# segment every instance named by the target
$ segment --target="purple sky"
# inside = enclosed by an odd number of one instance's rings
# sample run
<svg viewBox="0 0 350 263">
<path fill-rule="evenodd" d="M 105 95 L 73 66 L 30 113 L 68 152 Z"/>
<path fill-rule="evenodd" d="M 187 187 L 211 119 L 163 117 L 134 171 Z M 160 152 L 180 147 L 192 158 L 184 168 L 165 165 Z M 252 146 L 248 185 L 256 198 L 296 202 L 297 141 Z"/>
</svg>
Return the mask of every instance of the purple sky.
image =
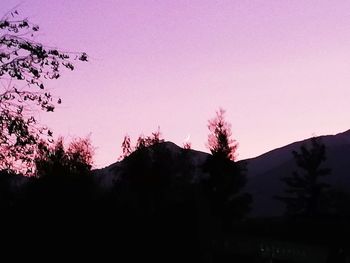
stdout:
<svg viewBox="0 0 350 263">
<path fill-rule="evenodd" d="M 41 121 L 51 127 L 56 134 L 69 138 L 91 134 L 92 141 L 97 148 L 95 159 L 96 167 L 102 167 L 117 160 L 123 136 L 127 133 L 135 140 L 140 133 L 149 134 L 159 126 L 165 138 L 181 145 L 189 135 L 194 149 L 207 151 L 205 145 L 208 133 L 207 122 L 220 106 L 227 110 L 227 120 L 232 123 L 233 136 L 240 144 L 238 151 L 239 159 L 256 156 L 274 148 L 312 135 L 333 134 L 350 128 L 350 0 L 287 1 L 273 0 L 186 1 L 178 0 L 111 1 L 33 0 L 21 1 L 8 0 L 1 3 L 2 14 L 21 3 L 17 11 L 41 26 L 37 41 L 69 51 L 86 51 L 90 56 L 90 63 L 78 64 L 75 71 L 63 74 L 62 78 L 49 84 L 53 93 L 62 97 L 63 101 L 54 114 L 41 114 Z"/>
</svg>

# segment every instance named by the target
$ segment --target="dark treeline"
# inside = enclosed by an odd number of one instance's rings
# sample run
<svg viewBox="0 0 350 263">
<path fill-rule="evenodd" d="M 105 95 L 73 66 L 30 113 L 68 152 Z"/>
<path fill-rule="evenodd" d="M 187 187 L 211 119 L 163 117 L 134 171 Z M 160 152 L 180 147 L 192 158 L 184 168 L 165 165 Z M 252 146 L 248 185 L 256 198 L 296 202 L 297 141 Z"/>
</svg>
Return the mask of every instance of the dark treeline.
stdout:
<svg viewBox="0 0 350 263">
<path fill-rule="evenodd" d="M 100 186 L 91 168 L 92 148 L 88 139 L 75 140 L 66 148 L 62 138 L 52 146 L 42 141 L 38 146 L 35 162 L 35 176 L 25 177 L 14 174 L 8 170 L 2 170 L 0 180 L 0 208 L 4 218 L 11 227 L 9 231 L 29 231 L 33 235 L 38 235 L 47 227 L 48 233 L 44 233 L 43 239 L 50 242 L 58 236 L 66 236 L 64 245 L 74 242 L 83 243 L 93 251 L 97 249 L 112 249 L 113 253 L 132 259 L 164 260 L 174 262 L 180 260 L 191 259 L 195 261 L 212 261 L 215 253 L 213 249 L 222 238 L 222 234 L 230 229 L 234 221 L 240 221 L 249 210 L 251 199 L 250 194 L 240 192 L 245 184 L 245 166 L 234 161 L 234 152 L 236 147 L 230 139 L 231 134 L 229 125 L 223 118 L 223 110 L 208 124 L 211 132 L 208 146 L 213 153 L 205 160 L 199 172 L 193 163 L 193 151 L 186 147 L 173 149 L 173 143 L 163 143 L 159 130 L 150 136 L 139 138 L 134 149 L 130 145 L 130 138 L 123 141 L 123 159 L 115 173 L 112 187 L 107 189 Z"/>
<path fill-rule="evenodd" d="M 321 177 L 330 176 L 331 170 L 322 166 L 326 158 L 325 146 L 317 138 L 311 139 L 312 145 L 303 145 L 299 151 L 292 152 L 298 169 L 292 174 L 283 178 L 286 183 L 286 196 L 276 198 L 276 202 L 283 201 L 286 205 L 286 217 L 265 219 L 248 218 L 253 197 L 243 191 L 248 172 L 244 162 L 235 162 L 236 142 L 231 139 L 230 125 L 224 120 L 224 111 L 219 111 L 214 119 L 209 121 L 209 131 L 208 146 L 211 151 L 199 169 L 194 164 L 194 150 L 178 147 L 162 139 L 159 130 L 150 136 L 140 137 L 133 148 L 127 135 L 122 145 L 123 153 L 122 160 L 115 169 L 112 186 L 108 188 L 101 187 L 92 169 L 92 147 L 89 139 L 76 139 L 66 148 L 61 138 L 53 146 L 41 141 L 35 161 L 36 176 L 25 177 L 6 170 L 1 171 L 0 182 L 0 207 L 5 233 L 14 238 L 19 237 L 29 242 L 34 237 L 40 237 L 42 246 L 55 243 L 55 248 L 64 239 L 60 254 L 70 250 L 88 255 L 97 253 L 132 260 L 144 259 L 173 262 L 181 260 L 192 260 L 198 262 L 224 262 L 239 258 L 240 262 L 262 262 L 272 256 L 261 254 L 257 244 L 244 245 L 239 237 L 259 237 L 296 242 L 325 245 L 336 251 L 343 246 L 349 232 L 348 214 L 344 213 L 346 204 L 345 193 L 334 193 L 329 185 L 322 182 Z M 234 249 L 228 249 L 233 244 L 257 248 L 242 256 Z M 76 244 L 83 245 L 84 251 L 78 249 Z"/>
</svg>

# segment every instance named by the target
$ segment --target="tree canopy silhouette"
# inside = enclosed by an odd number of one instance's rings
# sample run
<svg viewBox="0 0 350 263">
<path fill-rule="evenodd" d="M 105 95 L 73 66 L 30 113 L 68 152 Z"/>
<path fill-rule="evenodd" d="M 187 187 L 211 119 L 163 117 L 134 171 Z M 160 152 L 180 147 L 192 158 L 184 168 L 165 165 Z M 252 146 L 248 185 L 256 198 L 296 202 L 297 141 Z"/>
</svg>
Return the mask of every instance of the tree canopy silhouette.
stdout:
<svg viewBox="0 0 350 263">
<path fill-rule="evenodd" d="M 216 112 L 216 116 L 208 121 L 208 128 L 210 132 L 208 136 L 208 147 L 213 155 L 223 158 L 231 160 L 235 160 L 235 152 L 238 146 L 237 142 L 231 138 L 232 134 L 231 129 L 231 124 L 225 120 L 225 110 L 221 108 Z"/>
<path fill-rule="evenodd" d="M 138 138 L 135 147 L 131 146 L 131 139 L 129 135 L 125 135 L 121 146 L 122 150 L 122 154 L 118 159 L 118 160 L 122 160 L 127 157 L 132 153 L 135 151 L 158 144 L 164 142 L 164 139 L 162 139 L 162 135 L 160 131 L 160 130 L 159 126 L 158 129 L 149 136 L 140 135 Z"/>
<path fill-rule="evenodd" d="M 303 144 L 300 149 L 300 152 L 294 151 L 292 152 L 295 161 L 298 167 L 298 170 L 294 171 L 292 175 L 282 178 L 287 187 L 285 191 L 287 196 L 275 197 L 279 200 L 283 201 L 286 205 L 287 215 L 312 218 L 318 217 L 327 213 L 330 205 L 328 192 L 330 185 L 321 180 L 322 177 L 329 175 L 332 171 L 328 168 L 322 166 L 326 159 L 326 148 L 319 138 L 312 137 L 311 142 L 311 148 Z"/>
<path fill-rule="evenodd" d="M 25 206 L 30 211 L 35 211 L 39 214 L 49 212 L 54 216 L 60 216 L 65 217 L 69 214 L 73 219 L 73 215 L 80 217 L 86 212 L 92 209 L 92 201 L 94 197 L 94 184 L 93 177 L 91 172 L 93 151 L 89 138 L 81 138 L 73 140 L 66 148 L 62 137 L 53 144 L 42 141 L 39 144 L 35 159 L 36 171 L 36 176 L 30 178 L 30 183 L 27 184 Z"/>
<path fill-rule="evenodd" d="M 208 146 L 212 154 L 207 160 L 204 166 L 204 170 L 209 173 L 209 176 L 205 182 L 205 188 L 210 200 L 212 208 L 212 211 L 222 222 L 226 226 L 231 223 L 233 219 L 239 219 L 250 210 L 251 196 L 246 193 L 241 193 L 241 190 L 244 186 L 246 182 L 245 170 L 245 164 L 236 162 L 235 161 L 236 150 L 238 146 L 237 142 L 232 138 L 231 126 L 225 119 L 225 111 L 222 109 L 216 112 L 216 117 L 208 121 L 208 128 L 210 132 L 208 139 Z"/>
<path fill-rule="evenodd" d="M 50 145 L 46 142 L 42 141 L 38 144 L 38 148 L 35 159 L 36 171 L 36 176 L 39 177 L 55 176 L 70 175 L 84 175 L 88 174 L 91 170 L 93 163 L 93 158 L 94 150 L 91 143 L 90 139 L 88 138 L 82 138 L 74 139 L 69 145 L 67 149 L 64 145 L 63 138 L 59 138 L 54 145 Z"/>
<path fill-rule="evenodd" d="M 17 10 L 7 14 L 0 19 L 0 137 L 0 169 L 17 169 L 21 168 L 25 165 L 28 173 L 32 172 L 33 158 L 36 143 L 44 136 L 52 137 L 52 132 L 46 128 L 38 124 L 34 114 L 37 109 L 49 112 L 53 112 L 56 104 L 61 104 L 61 99 L 53 97 L 46 89 L 46 80 L 59 79 L 62 68 L 74 70 L 73 60 L 87 61 L 88 58 L 86 53 L 63 52 L 58 49 L 45 46 L 34 39 L 39 30 L 39 26 L 34 24 L 27 19 L 20 19 Z"/>
</svg>

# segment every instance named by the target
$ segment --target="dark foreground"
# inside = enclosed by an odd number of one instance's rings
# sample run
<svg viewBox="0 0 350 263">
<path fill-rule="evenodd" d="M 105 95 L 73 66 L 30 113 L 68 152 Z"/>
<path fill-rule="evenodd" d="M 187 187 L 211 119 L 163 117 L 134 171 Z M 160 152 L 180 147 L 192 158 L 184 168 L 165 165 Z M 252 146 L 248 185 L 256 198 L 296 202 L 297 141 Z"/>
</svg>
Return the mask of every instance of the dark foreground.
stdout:
<svg viewBox="0 0 350 263">
<path fill-rule="evenodd" d="M 65 260 L 87 260 L 131 262 L 268 262 L 342 263 L 350 262 L 349 224 L 345 221 L 335 220 L 291 222 L 280 219 L 250 220 L 234 224 L 229 231 L 223 233 L 211 224 L 193 216 L 190 211 L 181 214 L 171 213 L 148 217 L 144 215 L 127 213 L 121 214 L 108 213 L 100 207 L 94 209 L 92 214 L 79 208 L 62 213 L 51 209 L 39 211 L 17 211 L 2 216 L 1 238 L 2 248 L 1 257 L 5 258 L 9 256 L 14 260 L 24 256 L 29 259 Z"/>
</svg>

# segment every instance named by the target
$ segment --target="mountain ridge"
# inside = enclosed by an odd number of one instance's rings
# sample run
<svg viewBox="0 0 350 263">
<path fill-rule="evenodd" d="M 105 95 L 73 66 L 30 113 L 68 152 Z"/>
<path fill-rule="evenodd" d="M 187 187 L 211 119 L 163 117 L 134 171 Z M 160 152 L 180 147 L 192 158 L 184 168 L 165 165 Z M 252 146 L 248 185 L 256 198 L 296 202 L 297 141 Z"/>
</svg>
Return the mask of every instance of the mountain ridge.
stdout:
<svg viewBox="0 0 350 263">
<path fill-rule="evenodd" d="M 282 177 L 291 175 L 293 171 L 297 168 L 292 154 L 293 151 L 298 151 L 303 144 L 309 145 L 310 141 L 312 137 L 306 139 L 294 142 L 267 152 L 256 157 L 237 161 L 246 163 L 247 169 L 247 184 L 243 190 L 252 194 L 253 198 L 253 207 L 250 216 L 255 217 L 264 217 L 281 216 L 284 211 L 284 204 L 274 199 L 274 196 L 283 194 L 285 186 L 281 179 Z M 350 171 L 350 130 L 349 130 L 332 135 L 326 135 L 318 136 L 326 146 L 326 153 L 327 159 L 324 165 L 332 169 L 332 174 L 324 179 L 335 188 L 350 193 L 350 176 L 346 176 Z M 123 163 L 122 161 L 94 171 L 101 186 L 108 187 L 112 185 Z M 204 176 L 201 168 L 209 154 L 204 152 L 194 150 L 190 149 L 188 155 L 192 163 L 196 168 L 195 176 L 199 177 Z M 182 148 L 174 143 L 169 141 L 159 144 L 167 147 L 174 155 L 181 153 Z M 154 145 L 153 148 L 156 149 L 160 145 Z"/>
<path fill-rule="evenodd" d="M 272 196 L 283 195 L 285 188 L 285 184 L 281 181 L 281 177 L 290 176 L 297 167 L 293 158 L 292 151 L 298 151 L 303 144 L 309 145 L 311 138 L 301 140 L 270 151 L 255 158 L 246 160 L 248 169 L 248 178 L 246 190 L 254 196 L 254 200 L 253 209 L 251 215 L 262 217 L 279 216 L 283 214 L 284 208 L 284 204 L 274 199 Z M 350 130 L 332 135 L 326 135 L 318 136 L 326 146 L 326 161 L 323 165 L 332 169 L 332 174 L 323 179 L 327 182 L 331 184 L 334 189 L 340 190 L 346 192 L 350 192 L 350 177 L 346 175 L 350 172 Z"/>
</svg>

